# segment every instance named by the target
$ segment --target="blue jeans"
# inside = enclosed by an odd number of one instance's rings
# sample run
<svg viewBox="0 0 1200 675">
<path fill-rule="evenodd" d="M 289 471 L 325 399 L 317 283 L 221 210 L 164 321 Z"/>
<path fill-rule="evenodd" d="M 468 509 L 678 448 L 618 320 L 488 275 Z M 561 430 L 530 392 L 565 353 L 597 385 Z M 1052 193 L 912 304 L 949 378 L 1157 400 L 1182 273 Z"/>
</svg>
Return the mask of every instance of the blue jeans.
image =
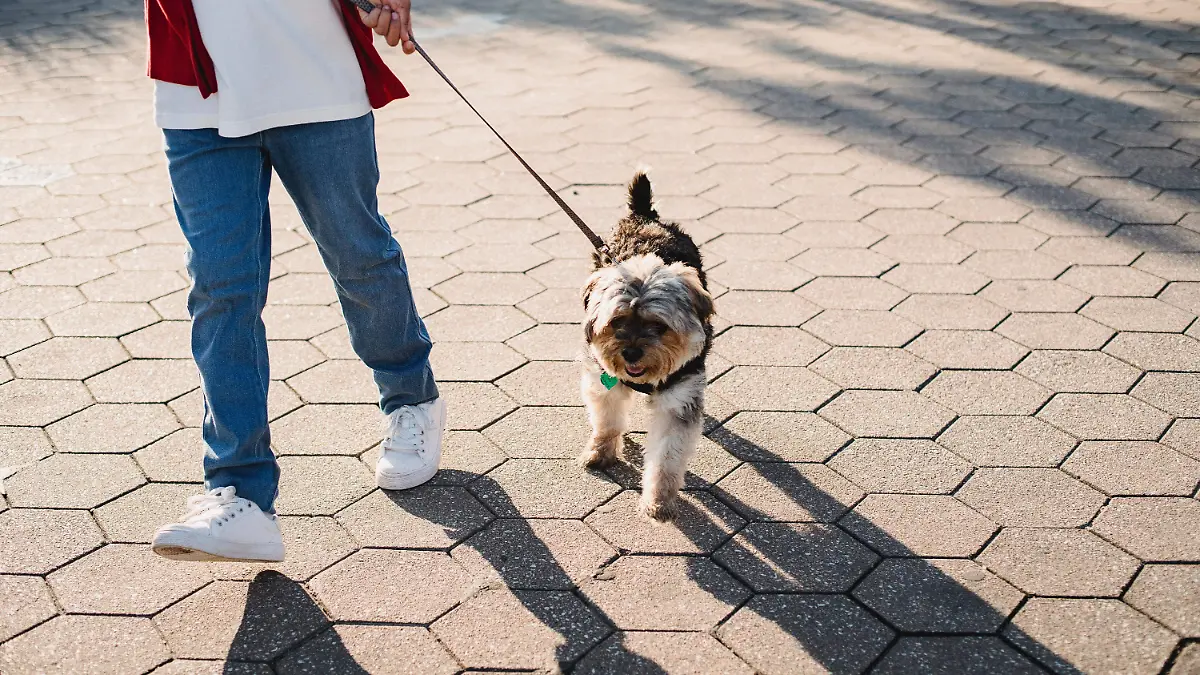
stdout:
<svg viewBox="0 0 1200 675">
<path fill-rule="evenodd" d="M 229 486 L 270 514 L 278 487 L 279 469 L 270 447 L 267 411 L 269 371 L 265 329 L 261 316 L 267 297 L 271 255 L 268 193 L 274 169 L 294 202 L 332 277 L 355 352 L 374 373 L 384 413 L 439 397 L 429 362 L 431 339 L 415 307 L 403 255 L 377 205 L 378 171 L 372 114 L 355 119 L 282 127 L 239 138 L 223 138 L 213 129 L 163 131 L 177 217 L 188 244 L 187 267 L 193 283 L 187 302 L 192 319 L 192 352 L 201 376 L 205 410 L 202 433 L 206 451 L 204 465 L 206 489 Z"/>
</svg>

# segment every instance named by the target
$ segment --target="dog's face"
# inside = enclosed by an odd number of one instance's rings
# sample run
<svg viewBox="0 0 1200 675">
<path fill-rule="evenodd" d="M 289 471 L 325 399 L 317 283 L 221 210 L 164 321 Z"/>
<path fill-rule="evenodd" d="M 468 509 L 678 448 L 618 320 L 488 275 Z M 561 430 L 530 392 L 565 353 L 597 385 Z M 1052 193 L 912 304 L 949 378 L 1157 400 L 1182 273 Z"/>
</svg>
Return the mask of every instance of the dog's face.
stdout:
<svg viewBox="0 0 1200 675">
<path fill-rule="evenodd" d="M 631 382 L 659 383 L 702 351 L 705 343 L 705 322 L 713 312 L 712 298 L 702 285 L 695 269 L 681 263 L 666 264 L 656 255 L 643 255 L 597 270 L 589 279 L 583 290 L 586 318 L 584 327 L 586 340 L 593 355 L 608 373 Z"/>
</svg>

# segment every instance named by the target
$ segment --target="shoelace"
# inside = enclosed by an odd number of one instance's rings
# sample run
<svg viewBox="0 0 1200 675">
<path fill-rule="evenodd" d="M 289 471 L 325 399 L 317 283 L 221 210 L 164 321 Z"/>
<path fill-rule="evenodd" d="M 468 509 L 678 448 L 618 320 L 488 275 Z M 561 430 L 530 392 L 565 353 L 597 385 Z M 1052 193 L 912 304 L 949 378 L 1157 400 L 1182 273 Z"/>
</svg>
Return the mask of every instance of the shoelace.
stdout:
<svg viewBox="0 0 1200 675">
<path fill-rule="evenodd" d="M 423 438 L 424 434 L 423 415 L 415 406 L 408 406 L 400 409 L 390 416 L 388 424 L 388 438 L 384 445 L 384 450 L 416 453 L 420 455 L 424 453 L 424 447 Z"/>
<path fill-rule="evenodd" d="M 188 511 L 179 522 L 191 522 L 217 519 L 219 524 L 225 522 L 243 510 L 240 506 L 236 511 L 230 512 L 223 507 L 237 503 L 235 487 L 230 486 L 212 490 L 203 494 L 189 497 L 187 501 Z"/>
</svg>

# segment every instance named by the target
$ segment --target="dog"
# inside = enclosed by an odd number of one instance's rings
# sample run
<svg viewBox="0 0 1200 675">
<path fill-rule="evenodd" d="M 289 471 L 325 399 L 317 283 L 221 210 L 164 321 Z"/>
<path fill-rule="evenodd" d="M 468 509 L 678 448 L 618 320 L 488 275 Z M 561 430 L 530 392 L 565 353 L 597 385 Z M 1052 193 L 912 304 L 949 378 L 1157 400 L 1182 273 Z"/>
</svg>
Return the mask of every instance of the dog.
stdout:
<svg viewBox="0 0 1200 675">
<path fill-rule="evenodd" d="M 661 220 L 653 205 L 652 185 L 644 173 L 638 172 L 628 186 L 628 214 L 617 225 L 607 242 L 608 254 L 594 253 L 594 270 L 582 288 L 585 348 L 581 386 L 592 428 L 592 436 L 579 461 L 588 469 L 601 469 L 616 464 L 628 423 L 627 414 L 633 391 L 646 394 L 653 415 L 645 447 L 640 512 L 658 521 L 672 521 L 678 513 L 677 493 L 683 486 L 687 464 L 694 454 L 701 435 L 706 381 L 705 360 L 712 344 L 713 299 L 708 290 L 700 251 L 692 239 L 675 223 Z"/>
</svg>

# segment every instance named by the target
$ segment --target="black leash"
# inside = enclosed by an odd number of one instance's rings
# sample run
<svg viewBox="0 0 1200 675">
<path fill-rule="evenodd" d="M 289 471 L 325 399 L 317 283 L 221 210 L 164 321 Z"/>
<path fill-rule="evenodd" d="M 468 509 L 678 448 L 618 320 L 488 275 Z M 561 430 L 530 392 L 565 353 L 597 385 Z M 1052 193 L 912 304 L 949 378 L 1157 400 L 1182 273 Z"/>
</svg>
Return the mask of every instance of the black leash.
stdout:
<svg viewBox="0 0 1200 675">
<path fill-rule="evenodd" d="M 608 249 L 603 239 L 594 232 L 572 209 L 540 176 L 485 118 L 473 105 L 431 58 L 411 34 L 410 39 L 417 51 L 429 65 L 492 132 L 507 149 L 574 223 L 606 261 L 609 257 Z M 369 0 L 350 0 L 350 2 L 363 11 L 369 13 L 378 7 Z"/>
</svg>

